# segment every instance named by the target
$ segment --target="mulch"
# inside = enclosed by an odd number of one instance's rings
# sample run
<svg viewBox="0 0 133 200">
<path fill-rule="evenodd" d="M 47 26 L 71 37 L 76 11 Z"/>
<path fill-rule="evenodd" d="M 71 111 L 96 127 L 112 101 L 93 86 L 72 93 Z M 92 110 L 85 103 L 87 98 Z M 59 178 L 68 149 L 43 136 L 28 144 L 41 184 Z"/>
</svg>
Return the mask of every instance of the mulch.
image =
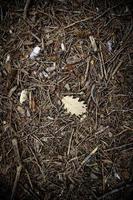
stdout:
<svg viewBox="0 0 133 200">
<path fill-rule="evenodd" d="M 133 189 L 133 70 L 133 63 L 132 59 L 133 53 L 133 25 L 132 10 L 130 2 L 118 1 L 62 1 L 31 3 L 27 10 L 27 16 L 23 18 L 24 7 L 24 3 L 17 1 L 17 4 L 5 3 L 1 6 L 0 39 L 0 180 L 1 199 L 18 199 L 61 200 L 88 199 L 95 200 L 105 199 L 109 200 L 114 199 L 126 199 L 128 195 Z M 65 96 L 70 96 L 84 102 L 87 107 L 87 112 L 84 119 L 79 116 L 73 115 L 65 110 L 61 100 Z M 36 59 L 30 59 L 30 55 L 34 47 L 40 46 L 41 50 Z M 22 90 L 28 90 L 28 99 L 21 105 L 19 100 Z M 90 39 L 90 36 L 94 39 L 97 49 L 95 49 Z M 9 190 L 3 189 L 8 186 Z M 7 198 L 4 193 L 8 193 Z"/>
</svg>

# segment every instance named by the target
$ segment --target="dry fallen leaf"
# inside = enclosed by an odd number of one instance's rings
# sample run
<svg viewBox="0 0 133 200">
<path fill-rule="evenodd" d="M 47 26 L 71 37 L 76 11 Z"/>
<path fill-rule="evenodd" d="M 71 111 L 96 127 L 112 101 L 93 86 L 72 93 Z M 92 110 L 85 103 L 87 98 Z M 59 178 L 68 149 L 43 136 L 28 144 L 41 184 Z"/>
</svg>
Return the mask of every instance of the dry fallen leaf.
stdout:
<svg viewBox="0 0 133 200">
<path fill-rule="evenodd" d="M 20 102 L 21 104 L 27 100 L 27 90 L 22 90 L 20 97 Z"/>
<path fill-rule="evenodd" d="M 77 116 L 79 116 L 87 112 L 87 108 L 83 101 L 79 101 L 79 98 L 73 98 L 73 96 L 65 96 L 64 98 L 63 96 L 62 103 L 64 104 L 64 108 L 67 109 L 67 113 L 71 113 L 72 115 L 75 114 Z"/>
</svg>

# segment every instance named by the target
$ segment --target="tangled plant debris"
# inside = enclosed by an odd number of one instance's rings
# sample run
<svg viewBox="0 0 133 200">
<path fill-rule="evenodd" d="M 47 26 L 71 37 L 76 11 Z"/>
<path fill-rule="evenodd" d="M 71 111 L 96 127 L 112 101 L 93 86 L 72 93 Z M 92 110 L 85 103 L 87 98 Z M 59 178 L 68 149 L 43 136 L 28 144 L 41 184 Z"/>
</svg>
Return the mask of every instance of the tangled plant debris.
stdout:
<svg viewBox="0 0 133 200">
<path fill-rule="evenodd" d="M 85 0 L 69 1 L 32 1 L 23 1 L 16 1 L 9 4 L 4 1 L 0 8 L 1 21 L 0 22 L 0 185 L 3 185 L 2 181 L 11 187 L 10 198 L 27 199 L 56 199 L 61 200 L 74 199 L 99 199 L 113 200 L 122 198 L 125 199 L 132 189 L 133 185 L 133 172 L 132 168 L 133 162 L 133 138 L 132 134 L 133 130 L 133 63 L 132 59 L 133 49 L 132 45 L 133 31 L 133 26 L 132 9 L 130 1 L 89 1 Z M 0 186 L 0 195 L 2 194 Z"/>
</svg>

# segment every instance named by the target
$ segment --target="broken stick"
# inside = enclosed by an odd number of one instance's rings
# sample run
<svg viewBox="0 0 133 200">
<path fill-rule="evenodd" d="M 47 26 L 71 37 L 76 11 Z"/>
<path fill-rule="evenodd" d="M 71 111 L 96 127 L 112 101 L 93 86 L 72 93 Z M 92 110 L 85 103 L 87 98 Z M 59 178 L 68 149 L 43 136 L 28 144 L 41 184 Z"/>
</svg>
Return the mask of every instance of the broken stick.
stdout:
<svg viewBox="0 0 133 200">
<path fill-rule="evenodd" d="M 18 163 L 17 170 L 14 183 L 13 185 L 12 192 L 10 200 L 13 200 L 15 193 L 18 181 L 19 180 L 22 168 L 22 163 L 21 162 L 20 155 L 18 147 L 18 143 L 16 138 L 15 137 L 12 141 L 12 146 L 13 144 L 14 151 L 16 155 L 17 161 Z"/>
</svg>

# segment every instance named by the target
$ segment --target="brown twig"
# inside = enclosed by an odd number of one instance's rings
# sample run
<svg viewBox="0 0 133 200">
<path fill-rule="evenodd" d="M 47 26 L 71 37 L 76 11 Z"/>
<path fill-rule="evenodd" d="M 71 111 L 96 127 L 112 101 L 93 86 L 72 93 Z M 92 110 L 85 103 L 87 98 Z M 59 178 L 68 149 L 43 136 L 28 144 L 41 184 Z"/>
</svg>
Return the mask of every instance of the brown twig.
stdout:
<svg viewBox="0 0 133 200">
<path fill-rule="evenodd" d="M 74 132 L 74 130 L 73 130 L 70 137 L 68 147 L 67 155 L 69 156 L 70 152 L 71 145 L 72 139 Z"/>
<path fill-rule="evenodd" d="M 20 166 L 17 166 L 17 170 L 14 183 L 13 185 L 12 192 L 10 200 L 13 200 L 15 193 L 18 181 L 19 181 L 20 176 L 22 168 L 22 165 L 18 165 Z"/>
<path fill-rule="evenodd" d="M 14 151 L 16 155 L 17 161 L 18 163 L 17 170 L 14 183 L 13 185 L 12 192 L 10 200 L 13 200 L 15 193 L 18 181 L 19 181 L 20 176 L 22 168 L 22 163 L 21 162 L 20 155 L 18 147 L 18 143 L 16 138 L 15 137 L 12 141 L 12 146 L 13 144 Z"/>
<path fill-rule="evenodd" d="M 90 64 L 91 56 L 89 56 L 86 62 L 87 62 L 87 65 L 85 73 L 84 83 L 85 85 L 85 81 L 86 82 L 88 78 L 88 74 L 90 66 Z"/>
<path fill-rule="evenodd" d="M 23 15 L 24 19 L 26 19 L 29 5 L 30 5 L 30 1 L 32 0 L 27 0 L 24 8 L 24 11 Z"/>
<path fill-rule="evenodd" d="M 93 17 L 89 17 L 85 18 L 70 24 L 64 27 L 64 29 L 67 29 L 80 23 L 83 22 L 93 19 Z"/>
</svg>

